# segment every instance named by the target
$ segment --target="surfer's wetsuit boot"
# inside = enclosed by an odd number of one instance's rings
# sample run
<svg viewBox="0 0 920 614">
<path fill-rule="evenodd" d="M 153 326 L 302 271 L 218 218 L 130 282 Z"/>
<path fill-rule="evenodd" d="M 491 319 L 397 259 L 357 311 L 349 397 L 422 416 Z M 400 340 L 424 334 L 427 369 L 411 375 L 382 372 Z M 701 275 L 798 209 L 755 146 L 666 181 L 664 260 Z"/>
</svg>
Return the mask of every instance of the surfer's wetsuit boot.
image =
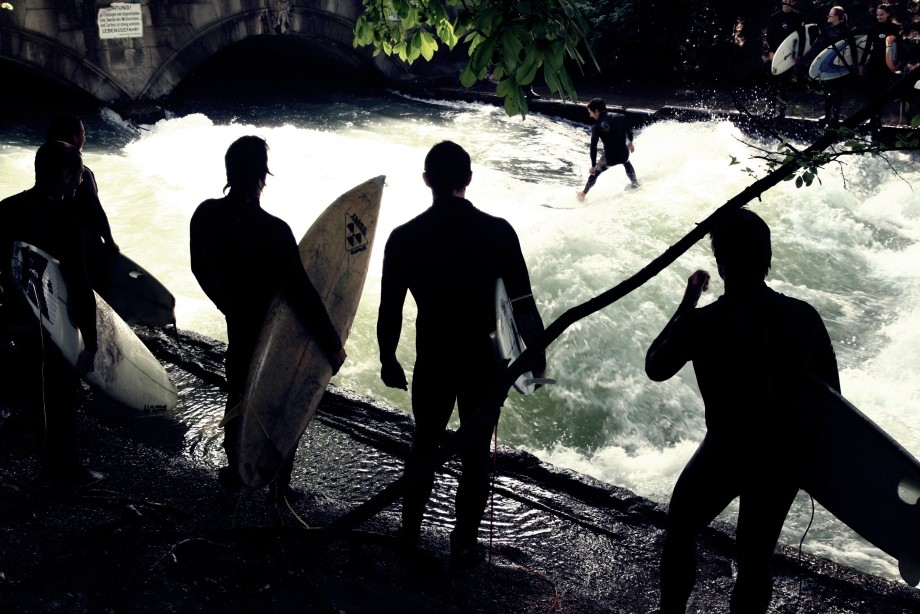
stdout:
<svg viewBox="0 0 920 614">
<path fill-rule="evenodd" d="M 452 568 L 459 569 L 466 569 L 474 566 L 484 559 L 484 555 L 483 550 L 475 537 L 471 538 L 464 536 L 460 536 L 455 529 L 450 536 L 450 564 Z"/>
<path fill-rule="evenodd" d="M 305 496 L 304 491 L 294 488 L 290 486 L 293 470 L 293 457 L 283 464 L 277 476 L 269 484 L 269 490 L 266 501 L 268 503 L 278 502 L 282 500 L 292 503 L 301 499 Z"/>
</svg>

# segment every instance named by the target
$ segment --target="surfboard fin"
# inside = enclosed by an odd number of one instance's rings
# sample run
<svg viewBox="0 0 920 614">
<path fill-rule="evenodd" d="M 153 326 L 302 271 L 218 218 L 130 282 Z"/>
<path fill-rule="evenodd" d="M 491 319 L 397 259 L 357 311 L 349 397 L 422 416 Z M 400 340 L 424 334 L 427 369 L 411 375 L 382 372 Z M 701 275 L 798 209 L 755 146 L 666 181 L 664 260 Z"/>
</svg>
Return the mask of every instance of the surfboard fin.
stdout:
<svg viewBox="0 0 920 614">
<path fill-rule="evenodd" d="M 916 505 L 920 497 L 920 484 L 919 484 L 906 478 L 900 481 L 897 488 L 900 500 L 909 505 Z"/>
<path fill-rule="evenodd" d="M 908 584 L 916 587 L 920 582 L 920 561 L 905 557 L 899 559 L 898 564 L 899 572 L 903 580 Z"/>
</svg>

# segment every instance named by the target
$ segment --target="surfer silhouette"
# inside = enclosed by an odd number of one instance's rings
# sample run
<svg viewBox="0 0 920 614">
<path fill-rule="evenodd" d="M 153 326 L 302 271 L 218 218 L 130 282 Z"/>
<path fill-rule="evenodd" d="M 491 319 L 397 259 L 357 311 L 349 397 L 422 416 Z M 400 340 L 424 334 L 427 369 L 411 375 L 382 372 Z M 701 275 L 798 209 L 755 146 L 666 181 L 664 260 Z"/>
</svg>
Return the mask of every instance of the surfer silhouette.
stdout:
<svg viewBox="0 0 920 614">
<path fill-rule="evenodd" d="M 423 179 L 434 197 L 430 208 L 392 231 L 385 247 L 377 328 L 382 380 L 389 387 L 408 389 L 407 377 L 396 355 L 402 327 L 402 314 L 407 293 L 411 293 L 417 306 L 416 331 L 416 360 L 413 371 L 411 400 L 415 426 L 412 449 L 405 465 L 406 473 L 419 469 L 445 438 L 446 428 L 456 402 L 461 424 L 472 416 L 488 394 L 500 369 L 490 335 L 495 329 L 495 284 L 501 276 L 514 303 L 515 316 L 526 344 L 533 344 L 544 327 L 533 297 L 528 271 L 517 235 L 506 220 L 486 214 L 464 198 L 472 177 L 469 153 L 455 143 L 446 140 L 433 146 L 425 158 Z M 489 492 L 489 442 L 492 429 L 482 429 L 461 451 L 462 473 L 456 495 L 456 525 L 450 536 L 452 564 L 460 567 L 474 564 L 480 558 L 477 537 Z M 401 538 L 414 545 L 420 536 L 423 514 L 435 480 L 433 467 L 403 495 Z M 534 377 L 542 377 L 544 363 L 535 368 Z"/>
<path fill-rule="evenodd" d="M 810 373 L 839 391 L 839 379 L 833 346 L 819 313 L 809 304 L 773 291 L 764 281 L 771 264 L 770 231 L 764 220 L 748 209 L 733 212 L 710 234 L 713 253 L 724 285 L 724 294 L 707 306 L 696 308 L 701 294 L 709 288 L 710 274 L 700 269 L 690 276 L 682 301 L 670 321 L 647 350 L 646 373 L 655 382 L 674 377 L 687 362 L 692 362 L 705 409 L 706 435 L 677 480 L 670 501 L 660 567 L 661 614 L 684 612 L 696 579 L 696 541 L 700 532 L 736 497 L 740 497 L 736 535 L 738 573 L 730 601 L 731 612 L 766 612 L 772 595 L 772 575 L 769 564 L 784 521 L 799 488 L 798 470 L 802 462 L 797 452 L 809 444 L 800 440 L 801 387 Z"/>
<path fill-rule="evenodd" d="M 16 349 L 18 366 L 22 375 L 18 384 L 28 395 L 27 402 L 35 414 L 41 436 L 42 462 L 41 479 L 63 486 L 79 486 L 101 479 L 102 475 L 83 466 L 79 459 L 76 438 L 76 403 L 80 385 L 80 374 L 91 370 L 97 348 L 96 305 L 85 263 L 85 248 L 81 231 L 67 211 L 68 200 L 80 184 L 83 168 L 82 157 L 78 148 L 60 141 L 50 141 L 40 147 L 35 158 L 35 187 L 0 202 L 0 248 L 7 256 L 0 265 L 0 284 L 8 291 L 4 296 L 5 326 L 9 326 Z M 74 371 L 52 341 L 12 283 L 10 255 L 14 241 L 21 241 L 42 249 L 59 261 L 69 295 L 68 313 L 83 337 L 84 346 Z"/>
<path fill-rule="evenodd" d="M 262 209 L 259 201 L 269 173 L 267 143 L 258 136 L 244 136 L 233 142 L 226 152 L 225 161 L 228 193 L 223 198 L 206 200 L 199 205 L 192 217 L 190 225 L 190 246 L 192 271 L 204 291 L 226 318 L 228 339 L 226 369 L 229 390 L 224 421 L 224 447 L 229 464 L 218 471 L 220 483 L 234 487 L 243 485 L 238 470 L 240 436 L 242 421 L 237 409 L 244 393 L 250 363 L 271 302 L 277 292 L 281 292 L 317 337 L 336 373 L 346 358 L 342 343 L 317 292 L 302 265 L 296 240 L 287 223 Z M 270 485 L 270 497 L 293 499 L 299 494 L 290 487 L 294 457 L 287 459 L 278 475 Z"/>
<path fill-rule="evenodd" d="M 599 175 L 612 166 L 622 164 L 629 179 L 631 189 L 639 186 L 634 168 L 629 160 L 630 153 L 634 152 L 633 138 L 634 134 L 628 120 L 625 115 L 618 113 L 608 113 L 605 103 L 601 98 L 594 98 L 586 105 L 590 117 L 596 122 L 592 129 L 589 155 L 591 162 L 588 179 L 583 190 L 577 192 L 578 201 L 583 201 L 587 193 L 594 185 Z M 603 146 L 603 154 L 598 161 L 598 144 L 599 140 Z"/>
<path fill-rule="evenodd" d="M 114 240 L 109 222 L 98 195 L 98 186 L 93 172 L 88 167 L 84 166 L 81 184 L 69 200 L 73 200 L 68 209 L 86 231 L 86 247 L 91 253 L 103 248 L 119 251 L 119 247 Z M 58 140 L 71 144 L 81 151 L 86 141 L 85 127 L 81 119 L 72 114 L 60 114 L 53 117 L 47 126 L 45 135 L 46 141 Z"/>
<path fill-rule="evenodd" d="M 803 19 L 797 5 L 798 0 L 782 0 L 780 9 L 772 14 L 768 20 L 766 30 L 766 40 L 768 52 L 765 58 L 767 67 L 770 67 L 778 47 L 794 32 L 799 31 L 799 42 L 796 56 L 801 59 L 805 43 L 805 33 L 803 25 Z M 790 97 L 792 84 L 796 74 L 796 70 L 787 70 L 779 74 L 772 75 L 769 82 L 771 91 L 770 102 L 771 115 L 775 118 L 784 118 Z"/>
</svg>

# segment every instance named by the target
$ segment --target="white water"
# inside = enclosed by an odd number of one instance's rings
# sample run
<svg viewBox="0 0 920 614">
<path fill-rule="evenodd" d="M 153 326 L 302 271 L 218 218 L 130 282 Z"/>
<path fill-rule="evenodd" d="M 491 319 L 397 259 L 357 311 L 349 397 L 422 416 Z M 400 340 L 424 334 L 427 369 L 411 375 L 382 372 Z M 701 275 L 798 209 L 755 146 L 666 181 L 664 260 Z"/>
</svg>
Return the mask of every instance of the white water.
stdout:
<svg viewBox="0 0 920 614">
<path fill-rule="evenodd" d="M 583 205 L 573 197 L 588 168 L 586 128 L 531 115 L 525 122 L 490 107 L 448 103 L 425 103 L 381 98 L 315 106 L 264 108 L 243 119 L 222 118 L 218 111 L 162 121 L 133 139 L 113 115 L 89 121 L 85 161 L 95 172 L 115 236 L 123 251 L 159 277 L 176 294 L 178 327 L 225 340 L 224 320 L 199 289 L 188 265 L 188 221 L 198 202 L 219 195 L 224 184 L 223 154 L 234 138 L 255 133 L 268 139 L 272 174 L 262 200 L 265 208 L 287 221 L 299 237 L 324 207 L 347 189 L 377 174 L 388 176 L 371 272 L 347 347 L 349 360 L 333 383 L 407 410 L 408 393 L 385 388 L 379 381 L 375 329 L 382 247 L 391 229 L 427 208 L 431 196 L 420 179 L 424 155 L 434 142 L 451 138 L 466 147 L 474 161 L 474 178 L 466 196 L 482 210 L 507 218 L 518 230 L 545 323 L 632 275 L 745 186 L 766 173 L 741 134 L 727 123 L 656 124 L 639 132 L 632 160 L 643 187 L 631 193 L 621 167 L 605 172 Z M 821 184 L 799 190 L 789 181 L 769 191 L 753 208 L 771 224 L 775 264 L 767 281 L 777 290 L 813 303 L 823 315 L 838 352 L 844 394 L 912 453 L 920 457 L 920 435 L 912 425 L 920 399 L 920 272 L 920 170 L 905 157 L 892 156 L 889 163 L 873 158 L 853 158 L 821 172 Z M 526 398 L 511 392 L 499 429 L 501 442 L 528 450 L 545 460 L 627 488 L 659 502 L 667 502 L 673 483 L 704 433 L 703 411 L 691 368 L 666 383 L 649 382 L 643 369 L 645 351 L 679 302 L 687 276 L 697 268 L 715 269 L 706 242 L 700 243 L 652 281 L 615 304 L 570 327 L 548 350 L 549 373 L 559 383 Z M 819 508 L 804 545 L 805 550 L 883 577 L 898 578 L 896 563 Z M 30 187 L 35 143 L 13 133 L 0 136 L 0 196 Z M 782 541 L 797 545 L 811 517 L 811 502 L 802 494 L 787 519 Z M 399 356 L 408 369 L 412 363 L 412 315 L 408 312 Z M 717 297 L 722 287 L 715 281 L 704 301 Z"/>
</svg>

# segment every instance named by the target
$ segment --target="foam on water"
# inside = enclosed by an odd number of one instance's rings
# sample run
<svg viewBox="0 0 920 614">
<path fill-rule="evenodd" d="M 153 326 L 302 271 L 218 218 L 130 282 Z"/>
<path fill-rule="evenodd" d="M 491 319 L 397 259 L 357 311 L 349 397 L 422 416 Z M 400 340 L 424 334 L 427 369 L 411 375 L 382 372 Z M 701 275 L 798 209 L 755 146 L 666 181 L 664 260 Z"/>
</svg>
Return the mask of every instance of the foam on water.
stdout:
<svg viewBox="0 0 920 614">
<path fill-rule="evenodd" d="M 658 123 L 640 131 L 632 159 L 642 187 L 630 192 L 621 166 L 607 170 L 583 204 L 574 199 L 589 167 L 587 127 L 537 116 L 507 118 L 502 110 L 473 104 L 385 99 L 343 100 L 333 105 L 261 109 L 245 119 L 197 114 L 157 122 L 125 145 L 96 147 L 91 129 L 84 157 L 96 174 L 115 237 L 124 251 L 160 278 L 176 294 L 178 326 L 225 340 L 224 322 L 189 272 L 188 219 L 201 200 L 220 196 L 224 183 L 223 156 L 229 143 L 245 134 L 261 135 L 269 141 L 271 176 L 262 200 L 265 209 L 289 222 L 296 236 L 302 235 L 319 212 L 342 192 L 381 173 L 387 177 L 371 270 L 347 348 L 349 360 L 333 382 L 408 411 L 408 393 L 385 388 L 380 381 L 375 330 L 383 243 L 393 228 L 427 208 L 431 198 L 421 179 L 424 155 L 434 142 L 453 139 L 466 146 L 476 164 L 468 198 L 482 210 L 507 218 L 517 229 L 531 272 L 535 295 L 546 323 L 633 275 L 766 170 L 747 139 L 728 123 Z M 802 190 L 785 181 L 750 205 L 771 224 L 775 263 L 767 282 L 777 290 L 813 303 L 824 317 L 838 352 L 844 394 L 914 454 L 920 456 L 920 434 L 911 426 L 920 397 L 920 246 L 920 170 L 905 156 L 849 158 L 820 172 L 821 182 Z M 548 349 L 549 375 L 559 383 L 525 398 L 511 391 L 499 428 L 501 442 L 529 450 L 543 458 L 666 503 L 675 479 L 704 433 L 703 408 L 690 367 L 665 383 L 650 382 L 644 373 L 644 353 L 680 301 L 686 279 L 697 267 L 716 272 L 706 241 L 702 241 L 637 291 L 569 327 Z M 896 564 L 820 509 L 805 545 L 807 550 L 886 577 L 897 577 Z M 30 186 L 34 148 L 0 141 L 0 193 L 8 195 Z M 810 501 L 801 494 L 786 524 L 782 540 L 797 545 L 812 515 Z M 412 304 L 409 300 L 399 357 L 409 371 L 413 362 Z M 706 303 L 722 293 L 717 275 L 702 302 Z"/>
</svg>

